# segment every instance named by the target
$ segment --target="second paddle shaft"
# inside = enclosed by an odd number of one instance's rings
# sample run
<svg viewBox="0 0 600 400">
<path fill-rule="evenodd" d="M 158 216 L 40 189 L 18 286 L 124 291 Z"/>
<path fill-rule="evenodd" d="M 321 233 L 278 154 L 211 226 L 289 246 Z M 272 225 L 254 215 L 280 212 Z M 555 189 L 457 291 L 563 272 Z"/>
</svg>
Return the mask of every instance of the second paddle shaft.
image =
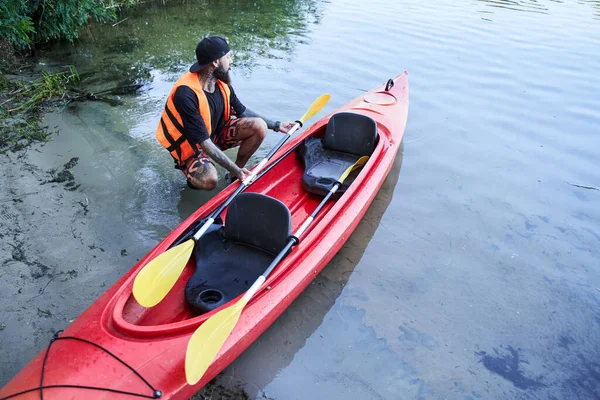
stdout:
<svg viewBox="0 0 600 400">
<path fill-rule="evenodd" d="M 265 271 L 254 283 L 245 294 L 243 297 L 245 300 L 249 301 L 259 289 L 273 270 L 288 253 L 292 247 L 298 243 L 300 238 L 333 194 L 335 194 L 342 183 L 338 182 L 332 188 L 321 202 L 290 239 L 286 245 L 278 254 Z"/>
</svg>

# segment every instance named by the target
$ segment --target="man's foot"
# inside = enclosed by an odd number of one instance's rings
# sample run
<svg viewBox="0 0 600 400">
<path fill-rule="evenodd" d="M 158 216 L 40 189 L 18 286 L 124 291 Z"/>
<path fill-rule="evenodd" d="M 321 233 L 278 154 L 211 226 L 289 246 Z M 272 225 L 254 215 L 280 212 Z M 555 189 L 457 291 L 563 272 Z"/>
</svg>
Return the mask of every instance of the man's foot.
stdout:
<svg viewBox="0 0 600 400">
<path fill-rule="evenodd" d="M 227 185 L 229 185 L 237 180 L 237 177 L 233 176 L 228 172 L 225 173 L 224 179 Z"/>
<path fill-rule="evenodd" d="M 192 189 L 196 190 L 200 190 L 200 189 L 194 186 L 191 182 L 189 178 L 187 180 L 187 186 Z"/>
</svg>

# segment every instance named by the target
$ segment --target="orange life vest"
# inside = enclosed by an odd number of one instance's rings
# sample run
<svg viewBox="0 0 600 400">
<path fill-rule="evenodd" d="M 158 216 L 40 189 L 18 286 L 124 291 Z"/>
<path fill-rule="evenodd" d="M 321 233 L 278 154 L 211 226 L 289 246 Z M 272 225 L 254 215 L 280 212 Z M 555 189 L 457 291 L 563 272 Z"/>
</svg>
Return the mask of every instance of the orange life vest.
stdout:
<svg viewBox="0 0 600 400">
<path fill-rule="evenodd" d="M 167 100 L 166 104 L 156 131 L 156 137 L 160 144 L 167 149 L 176 161 L 176 166 L 182 167 L 184 162 L 200 150 L 200 144 L 192 145 L 183 134 L 183 123 L 181 117 L 174 106 L 173 99 L 177 88 L 181 86 L 186 86 L 192 89 L 196 94 L 198 101 L 199 113 L 203 120 L 209 134 L 212 135 L 211 118 L 211 113 L 207 99 L 203 89 L 198 79 L 198 74 L 187 72 L 176 82 Z M 217 85 L 222 94 L 224 101 L 224 118 L 226 122 L 230 119 L 230 91 L 229 86 L 218 79 Z"/>
</svg>

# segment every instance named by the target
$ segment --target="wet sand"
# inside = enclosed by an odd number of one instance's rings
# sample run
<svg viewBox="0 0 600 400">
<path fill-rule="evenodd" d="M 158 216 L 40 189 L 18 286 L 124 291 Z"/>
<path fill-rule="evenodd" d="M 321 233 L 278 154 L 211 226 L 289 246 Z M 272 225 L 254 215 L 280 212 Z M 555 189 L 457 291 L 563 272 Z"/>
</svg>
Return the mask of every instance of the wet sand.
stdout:
<svg viewBox="0 0 600 400">
<path fill-rule="evenodd" d="M 0 304 L 0 386 L 4 385 L 47 345 L 56 332 L 65 328 L 126 271 L 134 265 L 156 242 L 127 225 L 128 216 L 118 212 L 117 199 L 110 201 L 111 190 L 96 191 L 88 180 L 98 180 L 101 175 L 110 175 L 110 169 L 99 166 L 93 152 L 98 150 L 73 128 L 65 125 L 62 118 L 65 114 L 53 113 L 46 118 L 47 124 L 60 126 L 60 134 L 56 135 L 47 144 L 36 144 L 18 152 L 0 156 L 0 185 L 3 189 L 0 201 L 0 296 L 3 300 Z M 195 399 L 241 399 L 248 398 L 241 387 L 219 385 L 218 378 L 196 395 Z"/>
<path fill-rule="evenodd" d="M 107 209 L 79 187 L 83 178 L 78 172 L 82 157 L 86 156 L 85 152 L 73 154 L 59 150 L 56 141 L 43 145 L 38 144 L 16 153 L 0 156 L 0 185 L 2 189 L 0 223 L 0 237 L 2 241 L 0 248 L 0 296 L 4 299 L 0 305 L 0 348 L 0 384 L 4 384 L 40 351 L 49 341 L 56 331 L 63 329 L 114 282 L 124 270 L 134 263 L 141 253 L 134 245 L 130 233 L 106 215 L 99 216 Z"/>
</svg>

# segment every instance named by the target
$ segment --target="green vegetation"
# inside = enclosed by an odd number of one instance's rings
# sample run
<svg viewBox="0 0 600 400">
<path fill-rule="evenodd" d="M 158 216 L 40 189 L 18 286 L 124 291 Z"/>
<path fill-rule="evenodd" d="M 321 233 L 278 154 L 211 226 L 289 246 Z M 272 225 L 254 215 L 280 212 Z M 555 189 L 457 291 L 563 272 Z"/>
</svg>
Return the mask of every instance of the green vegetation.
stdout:
<svg viewBox="0 0 600 400">
<path fill-rule="evenodd" d="M 67 40 L 72 42 L 79 36 L 79 29 L 92 20 L 100 22 L 106 22 L 115 20 L 118 9 L 136 4 L 139 0 L 3 0 L 0 4 L 0 37 L 6 37 L 17 50 L 22 50 L 33 44 L 46 42 L 52 40 Z"/>
<path fill-rule="evenodd" d="M 79 76 L 73 67 L 70 66 L 65 68 L 67 70 L 52 74 L 41 72 L 41 78 L 27 83 L 17 81 L 14 85 L 15 89 L 9 92 L 9 97 L 8 104 L 19 105 L 7 111 L 10 113 L 17 111 L 27 111 L 33 108 L 37 108 L 45 101 L 56 99 L 62 99 L 66 94 L 66 84 L 79 80 Z"/>
<path fill-rule="evenodd" d="M 52 74 L 42 72 L 41 78 L 28 82 L 19 81 L 13 82 L 0 79 L 0 128 L 0 155 L 7 150 L 16 151 L 34 142 L 47 141 L 49 135 L 47 129 L 39 125 L 42 112 L 49 104 L 55 104 L 66 96 L 68 84 L 79 79 L 77 72 L 71 66 L 62 71 Z"/>
<path fill-rule="evenodd" d="M 137 4 L 141 0 L 1 0 L 0 5 L 0 52 L 4 55 L 0 63 L 0 154 L 10 150 L 15 151 L 33 142 L 48 140 L 48 130 L 39 126 L 42 111 L 45 107 L 65 99 L 68 84 L 80 78 L 72 66 L 63 71 L 51 74 L 43 72 L 39 78 L 28 82 L 20 81 L 12 82 L 5 77 L 4 72 L 10 70 L 16 62 L 13 49 L 18 51 L 26 50 L 35 45 L 52 41 L 68 40 L 72 43 L 78 38 L 80 29 L 91 21 L 104 22 L 114 21 L 118 10 Z"/>
<path fill-rule="evenodd" d="M 33 23 L 32 19 L 28 16 L 28 8 L 24 0 L 8 0 L 0 3 L 0 36 L 6 37 L 12 44 L 16 48 L 23 48 L 31 43 L 30 35 L 34 33 Z"/>
<path fill-rule="evenodd" d="M 49 134 L 46 127 L 39 127 L 39 117 L 29 121 L 19 120 L 13 120 L 2 118 L 0 121 L 0 154 L 4 154 L 8 150 L 13 151 L 17 151 L 35 142 L 46 142 L 49 138 Z"/>
</svg>

